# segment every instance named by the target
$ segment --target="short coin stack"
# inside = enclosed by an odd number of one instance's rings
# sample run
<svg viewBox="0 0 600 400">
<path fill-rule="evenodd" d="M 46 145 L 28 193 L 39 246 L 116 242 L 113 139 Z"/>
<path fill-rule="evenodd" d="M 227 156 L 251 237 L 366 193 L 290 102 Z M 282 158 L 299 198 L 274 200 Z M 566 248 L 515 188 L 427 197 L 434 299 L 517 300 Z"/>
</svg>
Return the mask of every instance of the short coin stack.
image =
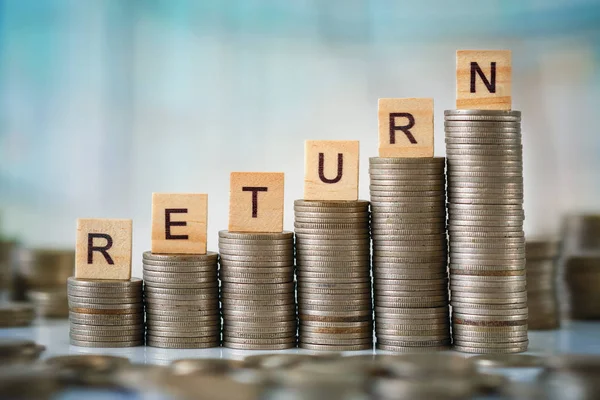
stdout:
<svg viewBox="0 0 600 400">
<path fill-rule="evenodd" d="M 214 252 L 203 254 L 157 254 L 146 251 L 143 255 L 143 270 L 147 328 L 146 341 L 148 346 L 164 348 L 204 348 L 220 346 L 221 323 L 219 310 L 218 285 L 218 254 Z"/>
<path fill-rule="evenodd" d="M 221 260 L 220 277 L 222 283 L 221 296 L 223 323 L 223 346 L 231 348 L 253 350 L 276 350 L 296 347 L 297 322 L 295 296 L 294 269 L 294 241 L 292 232 L 272 233 L 242 233 L 222 231 L 219 234 L 219 248 Z"/>
<path fill-rule="evenodd" d="M 545 239 L 529 240 L 526 240 L 526 253 L 527 291 L 528 307 L 529 311 L 528 326 L 529 330 L 557 329 L 560 325 L 559 312 L 557 297 L 557 259 L 559 255 L 560 247 L 560 241 L 556 239 Z"/>
<path fill-rule="evenodd" d="M 377 346 L 381 350 L 403 351 L 447 349 L 450 343 L 449 311 L 448 300 L 445 173 L 445 158 L 370 158 L 371 227 L 373 242 L 373 265 L 375 308 L 375 323 Z"/>
<path fill-rule="evenodd" d="M 477 353 L 504 353 L 525 351 L 528 345 L 527 326 L 528 314 L 525 263 L 522 158 L 521 131 L 520 127 L 521 113 L 517 111 L 479 110 L 451 110 L 445 112 L 445 121 L 448 187 L 448 227 L 450 242 L 450 277 L 453 341 L 456 350 Z"/>
<path fill-rule="evenodd" d="M 572 255 L 567 257 L 562 268 L 562 275 L 566 305 L 567 317 L 576 320 L 600 320 L 600 292 L 598 289 L 600 286 L 600 252 L 596 251 Z"/>
<path fill-rule="evenodd" d="M 69 306 L 70 332 L 70 343 L 75 346 L 90 347 L 132 347 L 144 344 L 144 331 L 143 294 L 142 280 L 138 278 L 123 281 L 117 280 L 92 280 L 69 277 L 67 282 Z"/>
<path fill-rule="evenodd" d="M 37 314 L 42 317 L 53 318 L 68 318 L 67 288 L 65 282 L 73 274 L 75 262 L 75 252 L 71 250 L 37 249 L 21 249 L 17 253 L 18 274 L 24 285 L 27 299 L 33 303 Z"/>
<path fill-rule="evenodd" d="M 21 302 L 2 302 L 0 305 L 0 328 L 9 327 L 16 327 L 27 326 L 31 324 L 35 317 L 35 310 L 29 303 Z"/>
<path fill-rule="evenodd" d="M 9 296 L 5 296 L 11 288 L 12 284 L 12 261 L 14 249 L 16 248 L 16 242 L 4 240 L 0 239 L 0 300 L 3 300 Z"/>
<path fill-rule="evenodd" d="M 345 351 L 371 349 L 373 336 L 370 256 L 369 202 L 365 201 L 318 201 L 296 200 L 294 204 L 295 216 L 296 251 L 299 321 L 299 343 L 302 348 L 316 350 Z"/>
</svg>

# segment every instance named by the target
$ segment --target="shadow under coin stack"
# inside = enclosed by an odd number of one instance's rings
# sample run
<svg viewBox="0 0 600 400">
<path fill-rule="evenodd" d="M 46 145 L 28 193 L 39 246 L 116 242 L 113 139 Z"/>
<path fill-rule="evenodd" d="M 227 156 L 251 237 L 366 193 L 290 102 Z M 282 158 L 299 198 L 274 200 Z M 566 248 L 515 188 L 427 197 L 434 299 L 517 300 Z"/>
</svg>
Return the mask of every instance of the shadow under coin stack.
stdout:
<svg viewBox="0 0 600 400">
<path fill-rule="evenodd" d="M 448 225 L 450 249 L 450 280 L 452 315 L 452 331 L 454 348 L 459 351 L 475 353 L 509 353 L 526 351 L 528 346 L 527 325 L 528 314 L 525 263 L 525 243 L 523 229 L 523 178 L 522 174 L 521 113 L 517 111 L 483 110 L 451 110 L 445 112 L 445 120 L 448 190 Z"/>
<path fill-rule="evenodd" d="M 143 294 L 142 280 L 138 278 L 132 278 L 128 280 L 94 280 L 69 277 L 67 281 L 69 307 L 70 331 L 70 341 L 71 345 L 86 347 L 106 348 L 129 347 L 144 345 L 144 327 Z"/>
<path fill-rule="evenodd" d="M 527 299 L 529 312 L 528 327 L 531 330 L 538 330 L 555 329 L 560 326 L 559 309 L 557 298 L 557 260 L 560 250 L 560 241 L 551 239 L 526 240 L 526 263 L 527 285 Z"/>
<path fill-rule="evenodd" d="M 296 313 L 294 271 L 294 244 L 292 232 L 272 233 L 244 233 L 221 231 L 219 235 L 221 295 L 223 322 L 223 347 L 246 350 L 276 350 L 296 347 L 297 318 Z"/>
<path fill-rule="evenodd" d="M 393 351 L 440 350 L 448 349 L 450 345 L 447 266 L 447 251 L 445 193 L 445 158 L 370 158 L 370 159 L 371 226 L 373 241 L 373 264 L 375 311 L 375 328 L 378 349 Z"/>
<path fill-rule="evenodd" d="M 294 204 L 295 216 L 296 253 L 298 291 L 299 329 L 299 339 L 300 347 L 312 350 L 347 351 L 369 349 L 373 347 L 373 338 L 370 256 L 369 201 L 318 201 L 296 200 Z"/>
<path fill-rule="evenodd" d="M 68 318 L 69 313 L 66 282 L 69 277 L 73 275 L 75 263 L 75 252 L 71 250 L 29 249 L 22 249 L 17 252 L 18 275 L 24 286 L 27 299 L 33 303 L 38 316 L 49 318 Z"/>
<path fill-rule="evenodd" d="M 218 285 L 218 254 L 214 252 L 203 254 L 157 254 L 146 251 L 143 255 L 143 269 L 147 332 L 146 333 L 146 344 L 153 347 L 181 349 L 188 348 L 206 348 L 220 346 L 221 323 L 219 310 Z"/>
</svg>

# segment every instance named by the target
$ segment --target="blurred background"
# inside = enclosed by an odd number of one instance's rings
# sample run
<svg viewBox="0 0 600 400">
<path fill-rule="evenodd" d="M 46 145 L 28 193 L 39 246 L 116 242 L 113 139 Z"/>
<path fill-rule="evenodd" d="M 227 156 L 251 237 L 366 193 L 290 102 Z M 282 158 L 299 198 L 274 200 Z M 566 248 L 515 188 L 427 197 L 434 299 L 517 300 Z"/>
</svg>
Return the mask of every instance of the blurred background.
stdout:
<svg viewBox="0 0 600 400">
<path fill-rule="evenodd" d="M 377 99 L 381 97 L 433 97 L 435 102 L 436 156 L 444 156 L 443 110 L 454 108 L 456 49 L 511 49 L 513 61 L 513 108 L 523 112 L 526 231 L 528 235 L 558 234 L 563 213 L 600 210 L 600 135 L 597 127 L 600 104 L 600 0 L 457 0 L 451 1 L 327 0 L 5 0 L 0 2 L 0 228 L 6 238 L 17 238 L 24 246 L 74 248 L 76 218 L 130 218 L 134 219 L 133 275 L 141 276 L 141 252 L 150 248 L 151 192 L 209 192 L 209 249 L 217 249 L 217 231 L 227 228 L 230 171 L 283 171 L 286 175 L 286 229 L 293 229 L 293 200 L 303 196 L 303 141 L 309 139 L 352 139 L 361 141 L 361 198 L 368 199 L 368 157 L 377 155 Z"/>
</svg>

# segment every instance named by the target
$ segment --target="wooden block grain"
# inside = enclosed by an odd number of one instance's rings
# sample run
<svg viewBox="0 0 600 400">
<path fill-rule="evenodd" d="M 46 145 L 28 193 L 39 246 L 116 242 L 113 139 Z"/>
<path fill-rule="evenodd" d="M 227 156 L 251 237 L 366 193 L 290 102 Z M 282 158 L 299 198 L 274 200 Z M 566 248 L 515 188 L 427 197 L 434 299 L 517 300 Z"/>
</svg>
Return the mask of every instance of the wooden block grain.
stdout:
<svg viewBox="0 0 600 400">
<path fill-rule="evenodd" d="M 434 110 L 432 98 L 381 98 L 378 103 L 379 151 L 379 157 L 434 157 L 434 129 L 433 120 Z"/>
<path fill-rule="evenodd" d="M 232 172 L 230 176 L 230 190 L 229 231 L 234 232 L 283 232 L 284 197 L 284 173 L 256 172 Z"/>
<path fill-rule="evenodd" d="M 456 72 L 457 82 L 456 105 L 457 109 L 511 110 L 511 85 L 512 79 L 511 50 L 458 50 L 456 57 Z"/>
<path fill-rule="evenodd" d="M 76 253 L 75 277 L 83 279 L 129 280 L 131 276 L 132 242 L 132 220 L 128 219 L 77 219 Z"/>
<path fill-rule="evenodd" d="M 350 201 L 358 199 L 359 153 L 359 141 L 305 141 L 305 167 L 304 200 L 346 200 Z"/>
<path fill-rule="evenodd" d="M 173 254 L 206 254 L 207 248 L 207 230 L 208 194 L 194 194 L 152 193 L 152 224 L 151 249 L 152 253 Z"/>
</svg>

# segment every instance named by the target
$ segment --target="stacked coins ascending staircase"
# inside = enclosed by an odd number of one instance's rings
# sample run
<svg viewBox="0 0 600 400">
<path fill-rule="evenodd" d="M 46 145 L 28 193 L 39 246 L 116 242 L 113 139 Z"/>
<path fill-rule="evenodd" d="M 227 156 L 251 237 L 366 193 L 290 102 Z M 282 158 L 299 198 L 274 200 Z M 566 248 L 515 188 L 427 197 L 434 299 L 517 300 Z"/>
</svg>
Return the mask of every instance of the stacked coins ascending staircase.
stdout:
<svg viewBox="0 0 600 400">
<path fill-rule="evenodd" d="M 369 203 L 365 201 L 318 201 L 296 200 L 294 204 L 295 219 L 297 279 L 298 285 L 299 340 L 300 347 L 313 350 L 346 351 L 368 349 L 372 348 L 373 335 L 370 256 Z"/>
<path fill-rule="evenodd" d="M 477 353 L 501 353 L 526 351 L 528 345 L 527 326 L 528 314 L 525 263 L 525 242 L 523 230 L 523 178 L 522 174 L 521 115 L 520 111 L 476 110 L 451 110 L 445 112 L 448 194 L 448 225 L 450 249 L 450 277 L 453 342 L 456 350 Z"/>
<path fill-rule="evenodd" d="M 132 347 L 144 344 L 144 330 L 143 293 L 142 280 L 138 278 L 123 281 L 119 280 L 98 280 L 80 279 L 69 277 L 67 283 L 69 307 L 70 331 L 70 343 L 77 346 L 88 347 Z"/>
<path fill-rule="evenodd" d="M 371 227 L 373 242 L 373 264 L 376 338 L 378 349 L 397 351 L 413 351 L 417 349 L 447 349 L 450 343 L 449 311 L 448 300 L 445 173 L 445 158 L 370 158 Z"/>
<path fill-rule="evenodd" d="M 192 254 L 188 255 L 178 254 L 156 254 L 148 251 L 143 254 L 143 270 L 147 328 L 146 341 L 148 346 L 167 348 L 203 348 L 216 347 L 220 345 L 221 324 L 218 293 L 218 253 L 208 252 L 202 255 Z"/>
<path fill-rule="evenodd" d="M 219 248 L 221 260 L 220 277 L 222 285 L 221 290 L 221 297 L 223 320 L 223 346 L 231 348 L 253 350 L 275 350 L 296 347 L 297 319 L 296 312 L 294 270 L 294 241 L 292 232 L 272 233 L 242 233 L 223 231 L 219 233 Z"/>
<path fill-rule="evenodd" d="M 556 239 L 545 239 L 531 240 L 527 239 L 526 244 L 527 298 L 529 312 L 528 327 L 531 330 L 557 329 L 560 325 L 559 310 L 557 298 L 557 261 L 560 251 L 560 241 Z"/>
<path fill-rule="evenodd" d="M 17 252 L 17 274 L 23 285 L 27 299 L 34 304 L 37 316 L 51 318 L 68 318 L 68 307 L 66 280 L 73 275 L 75 263 L 75 252 L 71 250 L 33 249 L 22 249 Z"/>
</svg>

